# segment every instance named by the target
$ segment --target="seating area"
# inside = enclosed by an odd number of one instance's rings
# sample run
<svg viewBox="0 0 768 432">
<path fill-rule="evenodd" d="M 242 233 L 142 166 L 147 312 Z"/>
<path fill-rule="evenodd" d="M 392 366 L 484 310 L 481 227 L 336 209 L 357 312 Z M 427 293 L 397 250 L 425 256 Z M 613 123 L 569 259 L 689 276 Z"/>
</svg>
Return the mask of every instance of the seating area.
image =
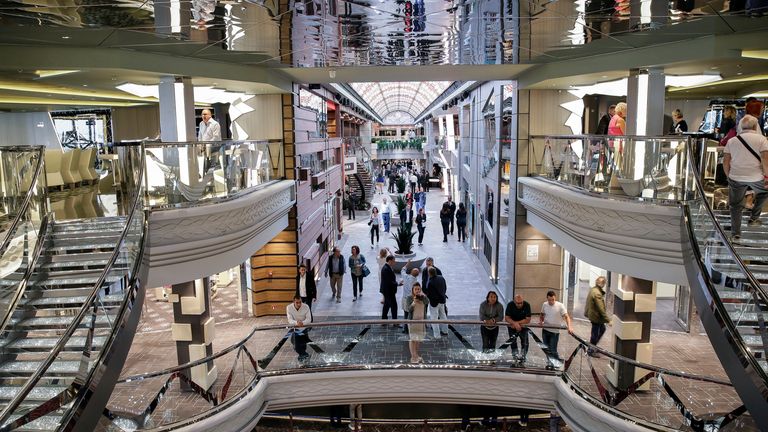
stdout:
<svg viewBox="0 0 768 432">
<path fill-rule="evenodd" d="M 45 167 L 47 186 L 50 188 L 69 188 L 84 184 L 92 183 L 99 178 L 98 174 L 95 169 L 95 162 L 98 150 L 94 147 L 82 149 L 77 148 L 72 150 L 50 149 L 45 150 Z"/>
</svg>

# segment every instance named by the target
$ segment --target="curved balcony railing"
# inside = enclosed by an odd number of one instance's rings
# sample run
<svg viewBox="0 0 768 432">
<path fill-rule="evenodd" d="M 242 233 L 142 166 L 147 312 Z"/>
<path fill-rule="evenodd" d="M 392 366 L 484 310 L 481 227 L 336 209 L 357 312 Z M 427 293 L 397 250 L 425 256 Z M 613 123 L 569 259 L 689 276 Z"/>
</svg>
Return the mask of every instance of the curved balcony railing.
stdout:
<svg viewBox="0 0 768 432">
<path fill-rule="evenodd" d="M 644 136 L 560 135 L 556 136 L 531 136 L 535 148 L 541 149 L 536 174 L 560 183 L 612 197 L 622 197 L 677 205 L 681 201 L 692 198 L 693 181 L 688 160 L 690 155 L 686 150 L 694 141 L 685 136 L 648 137 Z"/>
<path fill-rule="evenodd" d="M 146 182 L 148 205 L 154 209 L 171 208 L 200 204 L 209 201 L 236 197 L 243 192 L 257 186 L 284 177 L 283 148 L 281 140 L 269 141 L 180 142 L 145 143 L 145 154 L 147 159 Z"/>
<path fill-rule="evenodd" d="M 378 152 L 414 151 L 422 151 L 423 147 L 426 142 L 426 137 L 418 137 L 399 139 L 378 138 L 374 138 L 370 141 L 375 144 Z"/>
<path fill-rule="evenodd" d="M 29 377 L 20 379 L 23 383 L 2 407 L 0 414 L 0 432 L 25 427 L 48 429 L 53 427 L 70 428 L 74 423 L 95 425 L 103 408 L 104 389 L 110 389 L 114 382 L 109 380 L 122 365 L 134 333 L 139 311 L 143 302 L 142 267 L 147 221 L 143 199 L 144 160 L 140 146 L 118 147 L 118 152 L 126 178 L 134 181 L 125 185 L 129 211 L 118 239 L 104 269 L 83 300 L 79 309 L 65 328 L 56 334 L 57 341 L 45 358 L 38 363 Z M 82 351 L 76 379 L 57 379 L 53 381 L 63 388 L 50 387 L 51 377 L 59 373 L 60 356 L 65 349 L 71 350 Z M 118 306 L 105 306 L 107 295 L 122 295 Z M 40 403 L 40 390 L 53 389 L 55 395 Z M 83 330 L 86 334 L 82 341 L 73 339 L 77 331 L 79 336 Z"/>
<path fill-rule="evenodd" d="M 531 342 L 525 363 L 512 353 L 506 329 L 501 329 L 496 350 L 480 351 L 480 321 L 405 321 L 360 320 L 317 323 L 310 326 L 307 351 L 312 355 L 306 360 L 299 360 L 292 346 L 295 329 L 284 325 L 257 326 L 238 342 L 208 357 L 182 365 L 122 378 L 108 406 L 108 416 L 116 423 L 134 430 L 173 430 L 204 421 L 232 407 L 251 393 L 265 391 L 259 384 L 263 378 L 287 374 L 362 370 L 427 369 L 524 373 L 561 378 L 568 390 L 568 397 L 585 401 L 602 411 L 651 430 L 717 430 L 730 424 L 741 430 L 755 430 L 739 401 L 731 384 L 721 378 L 698 375 L 696 371 L 676 371 L 635 362 L 589 344 L 579 337 L 562 332 L 559 351 L 568 354 L 564 360 L 544 347 L 537 324 L 528 326 Z M 454 346 L 447 345 L 444 340 L 423 342 L 419 348 L 420 361 L 413 363 L 408 348 L 408 337 L 391 328 L 392 323 L 407 324 L 413 327 L 427 323 L 427 334 L 431 334 L 430 323 L 447 324 L 451 340 L 458 341 Z M 639 380 L 627 389 L 610 389 L 605 378 L 620 362 L 641 371 Z M 191 368 L 210 362 L 217 364 L 220 371 L 219 380 L 207 392 L 193 384 L 189 378 Z M 196 399 L 171 384 L 180 380 L 194 391 Z M 599 359 L 587 356 L 588 350 L 603 354 Z M 253 416 L 261 408 L 253 405 Z M 701 395 L 702 388 L 706 389 L 707 398 Z M 177 403 L 183 396 L 185 403 Z"/>
</svg>

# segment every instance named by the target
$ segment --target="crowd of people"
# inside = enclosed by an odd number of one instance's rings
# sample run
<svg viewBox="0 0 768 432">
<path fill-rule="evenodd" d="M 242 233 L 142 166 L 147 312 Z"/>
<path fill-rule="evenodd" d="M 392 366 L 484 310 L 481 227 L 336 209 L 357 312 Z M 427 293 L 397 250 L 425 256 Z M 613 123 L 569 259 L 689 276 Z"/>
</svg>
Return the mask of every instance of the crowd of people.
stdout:
<svg viewBox="0 0 768 432">
<path fill-rule="evenodd" d="M 447 320 L 448 284 L 431 256 L 420 266 L 414 266 L 410 260 L 399 271 L 399 281 L 395 269 L 395 257 L 383 248 L 379 255 L 384 257 L 380 268 L 381 320 L 398 319 L 398 309 L 402 310 L 404 320 Z M 506 326 L 508 334 L 507 344 L 511 348 L 513 359 L 522 365 L 526 362 L 529 346 L 529 338 L 532 307 L 519 293 L 505 306 L 500 303 L 496 292 L 490 291 L 479 305 L 478 320 L 483 324 L 479 327 L 482 343 L 482 351 L 487 353 L 498 349 L 499 326 Z M 296 292 L 293 303 L 287 306 L 288 323 L 295 327 L 292 342 L 301 362 L 309 357 L 306 351 L 309 329 L 304 326 L 312 321 L 311 307 L 317 296 L 313 277 L 302 265 L 299 269 Z M 557 349 L 561 326 L 573 333 L 572 321 L 564 305 L 558 301 L 555 291 L 549 291 L 540 309 L 539 323 L 545 326 L 541 334 L 550 366 L 556 360 L 561 361 Z M 423 359 L 419 352 L 421 343 L 429 339 L 436 340 L 449 336 L 449 327 L 443 323 L 426 324 L 422 322 L 415 322 L 402 326 L 395 324 L 391 326 L 407 334 L 411 363 L 422 363 Z M 590 342 L 596 346 L 605 331 L 605 326 L 609 321 L 605 308 L 604 295 L 605 278 L 599 277 L 587 297 L 585 313 L 592 324 Z M 336 276 L 346 268 L 344 259 L 337 247 L 328 265 L 331 277 Z M 354 245 L 347 265 L 350 269 L 365 267 L 365 260 L 359 252 L 359 248 Z M 353 275 L 353 291 L 355 299 L 363 293 L 362 277 Z M 331 297 L 340 302 L 341 285 L 333 282 Z M 398 289 L 401 294 L 398 308 Z M 589 355 L 599 355 L 590 350 Z"/>
</svg>

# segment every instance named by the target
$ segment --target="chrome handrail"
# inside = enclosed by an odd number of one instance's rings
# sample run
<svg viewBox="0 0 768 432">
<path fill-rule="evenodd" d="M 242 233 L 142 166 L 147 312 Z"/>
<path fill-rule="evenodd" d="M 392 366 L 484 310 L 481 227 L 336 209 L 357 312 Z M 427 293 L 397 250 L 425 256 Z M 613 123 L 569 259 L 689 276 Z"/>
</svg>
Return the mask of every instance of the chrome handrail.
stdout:
<svg viewBox="0 0 768 432">
<path fill-rule="evenodd" d="M 48 226 L 50 214 L 46 213 L 41 221 L 41 225 L 37 235 L 37 242 L 34 249 L 30 255 L 30 259 L 27 268 L 20 281 L 14 294 L 13 298 L 9 304 L 8 312 L 1 318 L 0 325 L 0 335 L 5 329 L 5 328 L 10 321 L 14 311 L 18 303 L 25 291 L 26 287 L 38 261 Z"/>
<path fill-rule="evenodd" d="M 11 149 L 18 150 L 24 150 L 28 151 L 37 150 L 38 154 L 38 163 L 32 178 L 29 189 L 26 194 L 19 211 L 9 228 L 4 239 L 0 245 L 0 257 L 5 253 L 11 241 L 13 235 L 21 220 L 29 207 L 35 188 L 38 179 L 43 169 L 44 161 L 44 156 L 45 146 L 25 147 L 27 146 L 12 146 Z M 42 202 L 46 202 L 44 198 Z"/>
<path fill-rule="evenodd" d="M 93 305 L 103 284 L 121 252 L 121 247 L 130 228 L 137 209 L 141 204 L 140 200 L 144 199 L 142 186 L 145 167 L 145 160 L 142 146 L 141 153 L 138 180 L 133 205 L 126 220 L 126 224 L 121 233 L 114 249 L 102 273 L 94 284 L 90 293 L 80 309 L 49 354 L 32 374 L 18 392 L 4 408 L 0 414 L 0 425 L 5 425 L 10 417 L 32 390 L 55 360 L 88 312 Z M 145 230 L 142 234 L 142 248 L 146 232 Z M 148 226 L 145 220 L 144 229 Z M 141 264 L 138 259 L 136 265 Z M 104 355 L 104 350 L 100 355 Z"/>
<path fill-rule="evenodd" d="M 696 159 L 688 158 L 690 163 L 696 187 L 699 192 L 699 197 L 708 216 L 712 221 L 712 225 L 722 240 L 723 244 L 730 253 L 739 268 L 746 277 L 753 289 L 755 294 L 759 296 L 761 301 L 768 305 L 768 295 L 760 283 L 746 265 L 727 238 L 726 234 L 703 195 L 704 188 L 700 176 L 698 167 L 692 162 Z M 717 310 L 724 311 L 725 307 L 718 293 L 709 282 L 708 269 L 703 266 L 703 262 L 692 224 L 692 218 L 690 210 L 690 204 L 686 203 L 683 207 L 685 223 L 697 266 L 707 282 L 705 284 L 710 298 Z M 744 342 L 734 323 L 727 314 L 722 314 L 722 320 L 728 331 L 728 339 L 743 353 L 747 353 L 743 357 L 747 358 L 750 365 L 764 381 L 768 384 L 768 376 Z M 689 146 L 689 157 L 692 153 L 691 145 Z"/>
</svg>

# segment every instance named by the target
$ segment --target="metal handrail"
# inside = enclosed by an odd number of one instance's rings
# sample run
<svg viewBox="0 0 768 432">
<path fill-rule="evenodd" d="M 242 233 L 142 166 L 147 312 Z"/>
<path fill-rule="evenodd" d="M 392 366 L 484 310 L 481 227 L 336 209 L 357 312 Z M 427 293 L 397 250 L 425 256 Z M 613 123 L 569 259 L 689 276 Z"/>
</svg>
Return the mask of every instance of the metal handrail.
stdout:
<svg viewBox="0 0 768 432">
<path fill-rule="evenodd" d="M 707 214 L 712 221 L 712 225 L 722 240 L 723 244 L 730 253 L 737 265 L 746 277 L 749 283 L 762 302 L 768 304 L 768 295 L 758 280 L 748 268 L 743 260 L 729 241 L 723 229 L 703 195 L 704 188 L 700 176 L 698 167 L 692 162 L 696 159 L 689 158 L 697 190 L 700 194 L 700 199 Z M 723 314 L 723 324 L 727 327 L 730 341 L 743 353 L 747 353 L 744 357 L 748 359 L 751 367 L 761 376 L 764 381 L 768 382 L 768 376 L 744 342 L 734 323 L 727 314 Z M 689 203 L 685 203 L 683 207 L 688 234 L 697 265 L 703 275 L 708 275 L 708 269 L 704 267 L 696 237 L 692 224 L 692 219 Z M 710 283 L 705 283 L 708 293 L 717 310 L 724 311 L 725 307 L 718 293 Z M 692 150 L 689 145 L 689 157 L 691 156 Z"/>
<path fill-rule="evenodd" d="M 167 375 L 209 362 L 232 352 L 244 345 L 258 332 L 270 330 L 293 330 L 298 327 L 281 324 L 274 324 L 262 326 L 257 325 L 253 327 L 249 333 L 239 341 L 215 353 L 200 359 L 157 371 L 143 373 L 119 379 L 118 383 L 132 382 Z M 629 364 L 647 370 L 671 376 L 724 385 L 731 386 L 730 382 L 718 378 L 682 372 L 640 362 L 603 349 L 587 342 L 576 334 L 569 333 L 579 344 L 599 352 L 615 360 Z M 371 320 L 335 321 L 307 324 L 300 328 L 318 328 L 357 325 L 400 324 L 412 324 L 416 323 L 490 326 L 479 320 L 410 320 L 406 319 L 392 320 L 373 319 Z M 563 326 L 544 325 L 536 323 L 529 323 L 523 327 L 530 328 L 554 329 L 565 330 Z M 492 326 L 501 327 L 511 327 L 505 322 L 497 322 Z"/>
<path fill-rule="evenodd" d="M 13 298 L 9 305 L 8 311 L 2 318 L 0 322 L 0 335 L 10 321 L 14 311 L 25 290 L 31 276 L 34 271 L 37 261 L 39 258 L 49 222 L 50 214 L 46 213 L 41 221 L 41 225 L 37 235 L 37 242 L 33 251 L 29 256 L 30 258 L 27 268 L 19 283 Z"/>
<path fill-rule="evenodd" d="M 10 149 L 19 150 L 24 150 L 28 151 L 37 150 L 38 154 L 38 163 L 32 178 L 29 189 L 26 194 L 19 211 L 9 228 L 4 239 L 0 245 L 0 257 L 4 255 L 11 241 L 12 236 L 28 209 L 34 192 L 37 181 L 43 169 L 44 161 L 44 155 L 45 147 L 43 146 L 28 147 L 24 146 L 14 146 Z"/>
<path fill-rule="evenodd" d="M 121 247 L 129 230 L 137 209 L 141 204 L 140 200 L 143 199 L 143 179 L 145 167 L 145 160 L 142 146 L 141 153 L 138 181 L 135 196 L 133 200 L 133 205 L 126 220 L 126 224 L 121 233 L 112 254 L 107 262 L 104 270 L 93 286 L 91 292 L 84 302 L 78 313 L 64 332 L 55 346 L 10 402 L 5 406 L 0 414 L 0 425 L 5 424 L 9 418 L 32 390 L 63 349 L 70 338 L 77 329 L 80 323 L 93 305 L 103 284 L 121 252 Z M 142 247 L 146 232 L 145 230 L 142 234 Z M 148 226 L 145 220 L 144 229 Z M 137 260 L 137 265 L 141 261 Z"/>
</svg>

